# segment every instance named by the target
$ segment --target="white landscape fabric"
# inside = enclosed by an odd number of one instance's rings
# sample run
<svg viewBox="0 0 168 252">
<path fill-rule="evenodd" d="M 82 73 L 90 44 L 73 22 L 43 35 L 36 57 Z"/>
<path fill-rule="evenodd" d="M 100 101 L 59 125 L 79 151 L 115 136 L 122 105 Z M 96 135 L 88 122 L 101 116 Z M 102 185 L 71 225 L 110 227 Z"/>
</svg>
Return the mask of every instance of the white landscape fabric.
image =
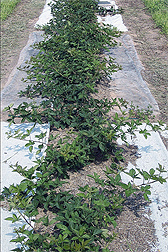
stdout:
<svg viewBox="0 0 168 252">
<path fill-rule="evenodd" d="M 100 22 L 101 24 L 101 22 L 107 25 L 108 24 L 113 26 L 111 27 L 116 27 L 117 29 L 118 30 L 122 32 L 124 32 L 128 31 L 127 27 L 124 25 L 123 20 L 121 14 L 117 14 L 113 16 L 111 15 L 107 15 L 104 17 L 99 16 L 99 15 L 97 16 L 99 24 Z"/>
<path fill-rule="evenodd" d="M 136 159 L 136 168 L 143 170 L 148 172 L 151 168 L 155 169 L 158 168 L 159 164 L 163 166 L 166 172 L 161 175 L 166 179 L 168 176 L 168 152 L 165 146 L 162 141 L 160 136 L 158 132 L 149 131 L 151 135 L 145 140 L 144 136 L 137 131 L 135 131 L 135 137 L 131 138 L 129 134 L 127 136 L 127 140 L 130 145 L 138 146 L 138 153 L 140 157 Z M 161 184 L 157 182 L 152 184 L 151 185 L 151 194 L 149 197 L 151 201 L 149 207 L 151 211 L 150 217 L 154 222 L 155 227 L 156 231 L 156 235 L 158 239 L 158 243 L 156 249 L 154 247 L 152 251 L 163 251 L 168 251 L 168 239 L 167 235 L 168 229 L 168 205 L 167 207 L 168 199 L 168 182 Z M 131 181 L 130 176 L 123 173 L 121 177 L 123 182 L 127 183 Z M 135 168 L 133 164 L 129 162 L 128 167 L 127 166 L 128 171 Z M 143 180 L 142 178 L 134 181 L 136 185 L 142 184 Z M 146 124 L 143 124 L 140 128 L 144 129 Z M 118 141 L 119 144 L 122 144 L 121 138 Z M 167 132 L 165 130 L 165 135 Z"/>
<path fill-rule="evenodd" d="M 24 167 L 30 168 L 35 165 L 34 161 L 38 158 L 42 157 L 45 153 L 45 146 L 39 155 L 35 155 L 38 148 L 39 143 L 35 143 L 32 153 L 29 151 L 29 147 L 25 147 L 26 141 L 13 138 L 8 138 L 6 132 L 12 131 L 13 132 L 19 129 L 26 133 L 26 129 L 30 130 L 34 124 L 32 123 L 14 124 L 8 127 L 9 123 L 5 122 L 1 122 L 1 191 L 4 187 L 8 187 L 12 184 L 18 184 L 25 178 L 15 172 L 12 172 L 10 165 L 15 165 L 17 162 Z M 11 224 L 11 221 L 4 220 L 8 217 L 10 217 L 18 212 L 14 211 L 10 212 L 5 208 L 1 208 L 1 252 L 8 252 L 15 248 L 15 243 L 10 243 L 11 239 L 15 238 L 15 234 L 13 233 L 13 229 L 17 227 L 21 226 L 21 224 L 25 224 L 23 221 Z M 41 141 L 44 145 L 48 143 L 48 141 L 50 126 L 49 124 L 45 124 L 41 125 L 37 124 L 27 140 L 38 140 L 35 136 L 46 132 L 46 136 Z"/>
</svg>

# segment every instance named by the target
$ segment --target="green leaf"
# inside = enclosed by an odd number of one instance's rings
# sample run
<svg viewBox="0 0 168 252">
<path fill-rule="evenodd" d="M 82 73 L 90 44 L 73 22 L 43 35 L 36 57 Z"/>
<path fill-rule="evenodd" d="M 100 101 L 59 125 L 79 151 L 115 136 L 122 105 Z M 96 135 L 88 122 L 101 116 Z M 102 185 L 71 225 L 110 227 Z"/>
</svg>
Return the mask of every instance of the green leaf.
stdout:
<svg viewBox="0 0 168 252">
<path fill-rule="evenodd" d="M 128 185 L 124 183 L 120 183 L 119 185 L 124 189 L 128 189 Z"/>
<path fill-rule="evenodd" d="M 90 236 L 86 234 L 85 234 L 81 236 L 83 237 L 81 238 L 90 239 Z"/>
<path fill-rule="evenodd" d="M 125 190 L 126 197 L 128 197 L 135 191 L 132 189 L 129 189 Z"/>
<path fill-rule="evenodd" d="M 148 201 L 150 201 L 147 194 L 145 192 L 143 195 L 145 200 Z"/>
<path fill-rule="evenodd" d="M 149 175 L 154 175 L 155 171 L 152 167 L 149 172 L 151 174 Z"/>
<path fill-rule="evenodd" d="M 94 201 L 95 204 L 99 206 L 101 206 L 108 207 L 110 204 L 108 200 L 104 200 L 100 199 L 101 200 Z"/>
<path fill-rule="evenodd" d="M 33 234 L 33 240 L 35 241 L 39 238 L 39 234 Z"/>
<path fill-rule="evenodd" d="M 30 152 L 32 152 L 33 148 L 33 146 L 30 146 L 29 149 Z"/>
<path fill-rule="evenodd" d="M 74 237 L 70 239 L 72 240 L 75 241 L 73 240 L 78 240 L 80 238 L 78 236 L 74 236 Z"/>
<path fill-rule="evenodd" d="M 129 174 L 133 179 L 134 177 L 136 173 L 136 172 L 133 168 L 129 171 Z"/>
<path fill-rule="evenodd" d="M 105 147 L 103 143 L 99 143 L 99 147 L 101 151 L 105 151 Z"/>
<path fill-rule="evenodd" d="M 121 179 L 121 178 L 120 174 L 117 174 L 115 178 L 116 183 L 118 183 Z"/>
<path fill-rule="evenodd" d="M 150 176 L 146 171 L 143 171 L 142 176 L 143 174 L 144 179 L 147 180 L 151 177 Z"/>
<path fill-rule="evenodd" d="M 13 221 L 13 217 L 9 217 L 5 218 L 6 219 L 4 220 Z"/>
<path fill-rule="evenodd" d="M 27 183 L 22 183 L 19 185 L 19 189 L 22 189 L 20 190 L 25 191 L 27 188 Z"/>
<path fill-rule="evenodd" d="M 21 243 L 28 237 L 22 236 L 20 236 L 14 239 L 10 240 L 10 242 L 14 242 L 19 243 L 17 242 Z"/>
<path fill-rule="evenodd" d="M 58 223 L 56 225 L 57 228 L 63 230 L 67 230 L 68 229 L 65 225 Z"/>
<path fill-rule="evenodd" d="M 117 225 L 117 222 L 114 220 L 111 221 L 114 227 L 115 229 Z"/>
<path fill-rule="evenodd" d="M 52 225 L 56 223 L 56 221 L 57 220 L 53 219 L 49 222 L 49 225 Z"/>
<path fill-rule="evenodd" d="M 77 196 L 81 197 L 86 198 L 86 195 L 83 193 L 77 193 Z"/>
<path fill-rule="evenodd" d="M 97 235 L 103 232 L 102 231 L 101 229 L 95 229 L 93 233 L 93 235 Z"/>
<path fill-rule="evenodd" d="M 102 251 L 103 252 L 109 252 L 111 251 L 107 248 L 103 248 Z M 112 250 L 111 252 L 113 252 Z"/>
<path fill-rule="evenodd" d="M 41 152 L 41 150 L 37 150 L 39 151 L 36 151 L 36 155 L 39 155 Z"/>
</svg>

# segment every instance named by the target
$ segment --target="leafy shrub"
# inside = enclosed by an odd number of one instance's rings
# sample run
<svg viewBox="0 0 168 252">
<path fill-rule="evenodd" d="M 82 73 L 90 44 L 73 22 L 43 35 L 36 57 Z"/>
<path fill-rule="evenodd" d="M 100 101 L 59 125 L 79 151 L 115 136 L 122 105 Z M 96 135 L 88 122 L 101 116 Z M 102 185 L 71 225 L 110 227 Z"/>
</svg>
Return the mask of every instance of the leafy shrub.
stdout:
<svg viewBox="0 0 168 252">
<path fill-rule="evenodd" d="M 126 132 L 132 133 L 144 121 L 155 130 L 160 126 L 154 126 L 149 122 L 150 111 L 143 112 L 131 105 L 129 113 L 125 111 L 129 105 L 122 99 L 109 101 L 93 98 L 92 94 L 96 93 L 96 87 L 101 79 L 110 75 L 119 68 L 110 57 L 108 61 L 101 53 L 109 47 L 117 45 L 114 38 L 120 36 L 119 32 L 108 26 L 99 26 L 96 21 L 96 14 L 98 10 L 98 2 L 91 0 L 67 0 L 63 1 L 56 1 L 51 5 L 53 17 L 49 25 L 44 27 L 45 35 L 45 40 L 34 46 L 40 50 L 37 56 L 33 57 L 24 69 L 28 75 L 26 80 L 28 87 L 19 94 L 32 98 L 41 97 L 41 101 L 39 105 L 33 102 L 29 103 L 24 102 L 14 109 L 11 104 L 6 109 L 10 114 L 8 121 L 12 124 L 18 116 L 23 121 L 38 123 L 49 122 L 52 129 L 68 129 L 65 138 L 58 138 L 58 136 L 50 135 L 49 143 L 46 147 L 46 156 L 36 160 L 34 166 L 28 169 L 17 164 L 13 166 L 14 170 L 24 177 L 20 184 L 4 188 L 2 195 L 9 203 L 11 208 L 17 209 L 18 213 L 7 219 L 13 222 L 23 219 L 26 224 L 14 230 L 18 237 L 11 242 L 20 243 L 20 247 L 13 250 L 14 251 L 109 251 L 108 245 L 115 238 L 115 234 L 110 234 L 110 225 L 116 226 L 117 213 L 121 210 L 126 197 L 139 190 L 143 191 L 146 200 L 150 192 L 150 183 L 154 181 L 166 182 L 159 174 L 164 171 L 163 167 L 158 167 L 159 175 L 153 169 L 149 173 L 139 170 L 132 169 L 128 174 L 133 180 L 141 174 L 147 182 L 143 184 L 140 189 L 130 182 L 126 184 L 121 182 L 121 168 L 118 164 L 123 158 L 116 143 L 118 137 L 125 141 Z M 100 161 L 112 157 L 112 167 L 107 167 L 105 172 L 106 178 L 102 179 L 96 173 L 90 177 L 95 181 L 96 185 L 91 187 L 87 185 L 79 188 L 80 192 L 74 196 L 71 192 L 62 190 L 62 186 L 68 177 L 68 171 L 76 171 L 90 162 L 95 162 L 98 157 Z M 108 112 L 115 107 L 119 108 L 120 114 L 116 113 L 109 119 Z M 24 140 L 31 131 L 24 134 L 16 131 L 14 136 Z M 35 141 L 29 141 L 25 144 L 31 152 Z M 38 208 L 43 209 L 45 214 L 42 218 L 38 218 Z M 36 136 L 37 142 L 45 135 Z M 38 154 L 44 146 L 40 143 Z M 142 133 L 147 137 L 148 133 L 146 129 Z M 37 228 L 37 223 L 41 223 L 41 230 Z M 48 211 L 53 218 L 49 219 Z M 129 117 L 136 117 L 135 121 Z"/>
</svg>

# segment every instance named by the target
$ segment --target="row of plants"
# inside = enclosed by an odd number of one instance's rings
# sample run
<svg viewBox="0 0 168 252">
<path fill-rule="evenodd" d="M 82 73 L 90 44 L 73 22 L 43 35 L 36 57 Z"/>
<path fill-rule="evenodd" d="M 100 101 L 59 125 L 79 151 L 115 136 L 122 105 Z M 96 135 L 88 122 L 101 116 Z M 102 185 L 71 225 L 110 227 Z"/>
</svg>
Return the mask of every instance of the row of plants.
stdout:
<svg viewBox="0 0 168 252">
<path fill-rule="evenodd" d="M 143 1 L 145 5 L 149 10 L 150 11 L 155 22 L 157 27 L 161 28 L 162 32 L 167 35 L 168 35 L 168 1 L 166 0 L 143 0 Z"/>
<path fill-rule="evenodd" d="M 104 51 L 117 45 L 116 39 L 121 33 L 109 25 L 98 25 L 96 15 L 99 11 L 98 2 L 94 0 L 61 0 L 52 2 L 51 7 L 53 18 L 44 28 L 44 40 L 34 46 L 40 52 L 31 59 L 23 70 L 27 72 L 27 78 L 23 81 L 27 82 L 27 87 L 19 95 L 31 98 L 31 103 L 23 102 L 16 109 L 11 105 L 4 109 L 9 112 L 9 122 L 13 124 L 18 117 L 21 122 L 50 123 L 51 131 L 66 130 L 66 136 L 62 137 L 50 133 L 49 142 L 46 146 L 45 156 L 34 161 L 35 165 L 30 168 L 20 166 L 18 163 L 12 166 L 14 172 L 21 174 L 24 178 L 19 185 L 12 185 L 8 188 L 5 187 L 2 193 L 2 198 L 8 201 L 10 208 L 19 211 L 7 220 L 18 222 L 21 218 L 26 223 L 13 231 L 18 235 L 11 241 L 21 245 L 12 251 L 35 251 L 39 252 L 50 251 L 109 251 L 109 245 L 116 236 L 111 231 L 111 226 L 115 228 L 118 212 L 122 210 L 126 198 L 141 190 L 146 201 L 150 192 L 150 184 L 156 181 L 162 183 L 166 181 L 161 175 L 164 169 L 161 165 L 155 170 L 151 168 L 149 172 L 134 169 L 127 171 L 121 168 L 122 154 L 116 142 L 119 136 L 126 143 L 126 133 L 132 134 L 144 122 L 154 130 L 160 129 L 161 122 L 154 125 L 150 123 L 151 111 L 141 111 L 133 106 L 129 106 L 127 102 L 122 99 L 101 99 L 95 98 L 98 91 L 98 85 L 103 79 L 107 79 L 120 68 L 111 57 L 107 58 L 103 55 Z M 65 179 L 69 179 L 69 171 L 77 172 L 86 165 L 97 161 L 102 162 L 110 158 L 112 164 L 104 170 L 105 178 L 101 178 L 98 174 L 88 175 L 93 179 L 95 186 L 86 185 L 78 188 L 81 193 L 75 194 L 62 189 Z M 25 133 L 18 131 L 13 135 L 8 136 L 26 140 L 26 145 L 32 153 L 34 144 L 43 138 L 45 134 L 36 135 L 37 140 L 31 141 L 26 138 L 31 132 L 33 128 Z M 141 186 L 136 187 L 134 183 L 122 183 L 120 172 L 126 172 L 133 181 L 141 176 L 145 178 Z M 146 138 L 149 134 L 146 128 L 140 131 Z M 42 150 L 45 144 L 39 143 L 37 154 Z M 39 209 L 43 209 L 44 215 L 38 218 Z M 109 111 L 113 112 L 117 108 L 119 112 L 114 112 L 113 116 L 109 117 Z M 39 103 L 34 102 L 36 97 L 41 98 Z"/>
</svg>

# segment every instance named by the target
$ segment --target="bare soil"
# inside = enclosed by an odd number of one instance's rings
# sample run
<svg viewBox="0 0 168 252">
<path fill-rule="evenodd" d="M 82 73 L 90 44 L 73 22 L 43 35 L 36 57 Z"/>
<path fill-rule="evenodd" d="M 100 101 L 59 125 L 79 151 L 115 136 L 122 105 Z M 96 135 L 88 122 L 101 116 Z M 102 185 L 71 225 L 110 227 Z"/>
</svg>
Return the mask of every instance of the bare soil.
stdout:
<svg viewBox="0 0 168 252">
<path fill-rule="evenodd" d="M 19 57 L 19 55 L 24 46 L 26 46 L 30 33 L 34 31 L 34 26 L 38 19 L 38 18 L 42 11 L 46 0 L 22 0 L 16 7 L 12 14 L 6 20 L 1 22 L 1 90 L 5 85 L 9 76 L 13 69 L 17 64 Z"/>
<path fill-rule="evenodd" d="M 123 16 L 124 22 L 129 30 L 128 32 L 131 36 L 141 61 L 146 69 L 142 73 L 144 78 L 148 84 L 151 91 L 159 105 L 161 113 L 159 118 L 168 123 L 168 92 L 167 88 L 168 80 L 168 42 L 167 37 L 160 33 L 160 29 L 156 28 L 154 23 L 151 18 L 150 14 L 146 10 L 141 0 L 116 0 L 116 3 L 125 10 Z M 124 207 L 124 211 L 119 216 L 117 221 L 118 225 L 115 231 L 117 234 L 117 238 L 111 243 L 109 247 L 111 251 L 121 252 L 126 251 L 151 252 L 152 250 L 151 246 L 155 246 L 156 241 L 154 225 L 150 219 L 150 211 L 144 210 L 147 204 L 142 198 L 140 194 L 136 197 L 130 197 L 127 201 Z M 27 42 L 29 34 L 34 30 L 34 25 L 44 6 L 45 0 L 22 0 L 12 15 L 4 22 L 2 22 L 2 60 L 1 64 L 2 74 L 2 88 L 3 88 L 8 78 L 10 73 L 17 62 L 20 52 Z M 75 194 L 77 191 L 78 185 L 82 186 L 86 183 L 92 185 L 93 181 L 87 177 L 87 174 L 92 174 L 95 172 L 103 176 L 103 170 L 105 170 L 106 165 L 110 165 L 109 161 L 93 164 L 83 168 L 80 172 L 70 174 L 70 183 L 65 189 L 69 190 L 70 188 Z M 136 162 L 136 148 L 127 148 L 123 145 L 126 161 Z M 107 97 L 109 98 L 109 93 L 105 86 L 99 88 L 99 92 L 100 98 Z M 112 232 L 114 231 L 112 227 L 110 227 Z"/>
<path fill-rule="evenodd" d="M 160 117 L 163 121 L 168 123 L 168 39 L 165 35 L 161 34 L 161 29 L 157 28 L 148 11 L 145 7 L 142 0 L 116 0 L 116 4 L 124 9 L 124 13 L 122 15 L 124 23 L 128 29 L 128 33 L 132 38 L 136 49 L 140 59 L 145 69 L 142 71 L 142 75 L 145 81 L 146 81 L 151 92 L 155 98 L 159 106 L 160 112 Z"/>
</svg>

